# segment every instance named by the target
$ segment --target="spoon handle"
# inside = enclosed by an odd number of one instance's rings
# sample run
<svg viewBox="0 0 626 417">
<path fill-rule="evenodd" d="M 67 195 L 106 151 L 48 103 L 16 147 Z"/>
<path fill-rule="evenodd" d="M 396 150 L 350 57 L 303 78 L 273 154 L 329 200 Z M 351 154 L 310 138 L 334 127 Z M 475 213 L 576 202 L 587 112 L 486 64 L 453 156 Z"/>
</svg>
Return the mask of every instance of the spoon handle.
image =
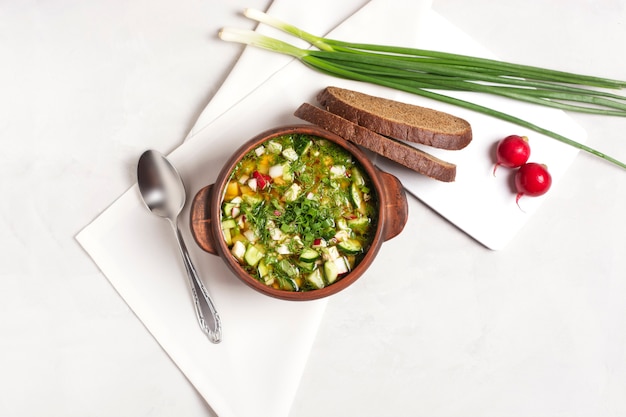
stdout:
<svg viewBox="0 0 626 417">
<path fill-rule="evenodd" d="M 172 221 L 172 225 L 174 229 L 179 247 L 188 276 L 196 313 L 200 327 L 212 343 L 219 343 L 222 339 L 222 332 L 221 321 L 214 304 L 208 292 L 199 277 L 192 262 L 178 226 Z M 202 298 L 198 297 L 198 293 L 202 294 Z"/>
</svg>

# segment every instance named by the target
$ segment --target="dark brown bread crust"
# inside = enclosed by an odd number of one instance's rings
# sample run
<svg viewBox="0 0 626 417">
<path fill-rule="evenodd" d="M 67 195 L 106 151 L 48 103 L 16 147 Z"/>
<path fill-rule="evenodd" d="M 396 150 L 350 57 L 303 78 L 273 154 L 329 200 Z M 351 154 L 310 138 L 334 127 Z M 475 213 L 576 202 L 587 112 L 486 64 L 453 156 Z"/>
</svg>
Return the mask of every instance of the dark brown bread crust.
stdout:
<svg viewBox="0 0 626 417">
<path fill-rule="evenodd" d="M 472 141 L 472 132 L 470 124 L 465 120 L 446 113 L 431 109 L 391 100 L 336 87 L 328 87 L 319 93 L 317 98 L 320 104 L 327 110 L 361 126 L 365 127 L 375 132 L 395 139 L 418 143 L 444 149 L 455 150 L 462 149 Z"/>
<path fill-rule="evenodd" d="M 350 141 L 415 171 L 435 179 L 445 182 L 455 181 L 456 171 L 456 165 L 441 160 L 409 145 L 381 135 L 308 103 L 304 103 L 294 112 L 295 116 L 336 134 Z"/>
</svg>

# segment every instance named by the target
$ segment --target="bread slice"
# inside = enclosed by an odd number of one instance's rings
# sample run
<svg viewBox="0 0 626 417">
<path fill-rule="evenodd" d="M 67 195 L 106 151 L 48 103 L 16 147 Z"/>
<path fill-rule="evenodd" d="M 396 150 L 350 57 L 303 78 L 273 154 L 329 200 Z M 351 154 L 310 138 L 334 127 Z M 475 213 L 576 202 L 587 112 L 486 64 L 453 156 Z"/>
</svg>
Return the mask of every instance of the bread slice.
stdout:
<svg viewBox="0 0 626 417">
<path fill-rule="evenodd" d="M 295 116 L 318 126 L 391 160 L 426 176 L 445 182 L 451 182 L 455 180 L 457 166 L 439 159 L 407 144 L 378 134 L 341 117 L 308 103 L 304 103 L 294 112 Z"/>
<path fill-rule="evenodd" d="M 470 124 L 465 120 L 446 113 L 431 109 L 391 100 L 336 87 L 328 87 L 319 93 L 317 98 L 320 104 L 327 110 L 344 118 L 378 133 L 395 139 L 418 143 L 443 149 L 454 150 L 462 149 L 472 141 L 472 132 Z"/>
</svg>

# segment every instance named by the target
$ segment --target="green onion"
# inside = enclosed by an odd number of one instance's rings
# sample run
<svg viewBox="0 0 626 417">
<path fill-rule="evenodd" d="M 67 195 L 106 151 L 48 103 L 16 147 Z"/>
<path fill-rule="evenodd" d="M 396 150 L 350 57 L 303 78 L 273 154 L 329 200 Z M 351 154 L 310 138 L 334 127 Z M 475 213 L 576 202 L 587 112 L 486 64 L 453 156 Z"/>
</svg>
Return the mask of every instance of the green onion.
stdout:
<svg viewBox="0 0 626 417">
<path fill-rule="evenodd" d="M 626 88 L 626 81 L 584 75 L 457 54 L 413 48 L 346 42 L 316 36 L 257 10 L 245 9 L 245 16 L 283 31 L 309 43 L 317 49 L 303 49 L 282 41 L 255 32 L 228 28 L 222 29 L 219 34 L 221 39 L 255 46 L 294 57 L 313 69 L 333 76 L 375 84 L 414 94 L 461 107 L 522 126 L 599 157 L 625 169 L 626 164 L 587 146 L 517 117 L 490 108 L 442 94 L 438 91 L 468 91 L 495 95 L 529 103 L 570 111 L 610 116 L 626 117 L 626 97 L 605 90 Z"/>
</svg>

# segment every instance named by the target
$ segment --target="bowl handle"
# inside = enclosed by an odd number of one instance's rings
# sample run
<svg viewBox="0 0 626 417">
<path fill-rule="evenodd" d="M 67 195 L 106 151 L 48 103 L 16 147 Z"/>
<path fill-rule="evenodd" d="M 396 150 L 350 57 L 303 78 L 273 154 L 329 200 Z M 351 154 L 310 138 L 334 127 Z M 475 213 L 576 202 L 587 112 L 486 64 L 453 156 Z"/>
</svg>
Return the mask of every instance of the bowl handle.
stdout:
<svg viewBox="0 0 626 417">
<path fill-rule="evenodd" d="M 390 240 L 401 232 L 405 226 L 408 219 L 408 204 L 405 191 L 399 179 L 393 175 L 383 171 L 379 170 L 380 178 L 383 184 L 383 187 L 386 198 L 386 203 L 383 209 L 386 213 L 386 221 L 384 227 L 383 237 L 384 241 Z"/>
<path fill-rule="evenodd" d="M 212 220 L 211 216 L 210 205 L 213 183 L 201 189 L 194 197 L 190 210 L 190 222 L 192 235 L 198 246 L 209 253 L 217 255 L 217 252 L 211 227 Z"/>
</svg>

